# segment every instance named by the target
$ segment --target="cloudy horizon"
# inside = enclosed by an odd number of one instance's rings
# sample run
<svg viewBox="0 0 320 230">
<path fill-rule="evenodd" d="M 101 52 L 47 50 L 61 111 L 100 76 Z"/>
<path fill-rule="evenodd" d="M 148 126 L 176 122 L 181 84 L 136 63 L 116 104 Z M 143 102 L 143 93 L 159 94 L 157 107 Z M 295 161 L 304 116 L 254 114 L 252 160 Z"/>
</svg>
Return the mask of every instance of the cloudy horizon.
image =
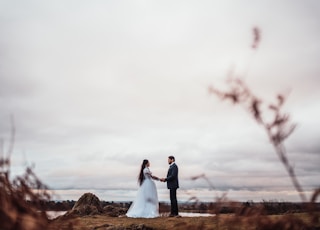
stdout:
<svg viewBox="0 0 320 230">
<path fill-rule="evenodd" d="M 34 165 L 34 171 L 57 195 L 58 199 L 77 199 L 86 191 L 95 192 L 101 200 L 133 200 L 137 187 L 137 176 L 142 159 L 150 159 L 153 175 L 164 177 L 167 171 L 167 156 L 174 155 L 179 166 L 180 188 L 177 195 L 180 201 L 196 196 L 201 200 L 209 201 L 227 191 L 228 198 L 241 201 L 252 200 L 257 201 L 273 199 L 291 201 L 301 201 L 287 173 L 278 158 L 264 130 L 242 108 L 222 101 L 207 92 L 211 84 L 223 89 L 228 74 L 232 69 L 235 76 L 240 76 L 257 96 L 268 102 L 274 102 L 278 93 L 286 95 L 284 110 L 298 127 L 285 143 L 289 159 L 308 198 L 319 185 L 320 144 L 319 140 L 320 94 L 318 87 L 320 83 L 320 28 L 319 24 L 320 2 L 315 0 L 300 1 L 296 0 L 224 1 L 64 1 L 45 2 L 34 0 L 26 2 L 18 1 L 0 1 L 0 103 L 0 138 L 4 143 L 4 149 L 8 148 L 10 140 L 10 116 L 13 115 L 16 132 L 11 170 L 13 175 L 21 174 L 26 165 Z M 261 41 L 257 50 L 251 50 L 252 30 L 256 25 L 261 31 Z M 161 201 L 170 200 L 165 184 L 156 182 Z M 203 175 L 207 177 L 216 189 L 212 189 L 205 179 L 191 180 L 192 176 Z"/>
</svg>

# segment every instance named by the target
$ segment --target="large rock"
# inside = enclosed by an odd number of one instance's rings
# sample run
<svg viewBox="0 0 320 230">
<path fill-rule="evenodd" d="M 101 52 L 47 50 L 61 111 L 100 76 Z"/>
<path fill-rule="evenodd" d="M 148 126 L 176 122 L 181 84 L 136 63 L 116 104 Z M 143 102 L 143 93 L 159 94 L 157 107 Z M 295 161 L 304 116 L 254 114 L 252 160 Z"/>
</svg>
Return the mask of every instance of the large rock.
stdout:
<svg viewBox="0 0 320 230">
<path fill-rule="evenodd" d="M 80 216 L 97 215 L 102 215 L 100 214 L 107 215 L 113 217 L 124 216 L 129 208 L 120 207 L 118 204 L 108 205 L 102 208 L 101 202 L 100 201 L 98 197 L 91 193 L 84 193 L 74 205 L 73 208 L 64 215 L 59 217 L 59 218 L 64 219 L 68 218 L 67 219 Z"/>
<path fill-rule="evenodd" d="M 91 193 L 84 193 L 75 204 L 72 209 L 67 214 L 66 212 L 66 216 L 70 216 L 77 215 L 81 216 L 92 215 L 102 214 L 103 212 L 103 210 L 101 206 L 101 203 L 98 197 Z"/>
</svg>

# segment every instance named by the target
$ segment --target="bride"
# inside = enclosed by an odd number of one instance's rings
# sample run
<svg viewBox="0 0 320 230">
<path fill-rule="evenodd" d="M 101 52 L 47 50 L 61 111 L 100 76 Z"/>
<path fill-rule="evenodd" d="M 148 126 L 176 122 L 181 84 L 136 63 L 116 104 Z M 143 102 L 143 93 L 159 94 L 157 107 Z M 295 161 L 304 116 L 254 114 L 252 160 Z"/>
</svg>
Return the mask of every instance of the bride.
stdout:
<svg viewBox="0 0 320 230">
<path fill-rule="evenodd" d="M 159 216 L 159 205 L 157 191 L 155 183 L 152 179 L 159 180 L 159 177 L 153 176 L 149 168 L 150 164 L 148 160 L 144 159 L 142 163 L 140 172 L 138 180 L 140 186 L 138 190 L 137 195 L 135 199 L 129 209 L 126 215 L 127 217 L 140 218 L 153 218 Z"/>
</svg>

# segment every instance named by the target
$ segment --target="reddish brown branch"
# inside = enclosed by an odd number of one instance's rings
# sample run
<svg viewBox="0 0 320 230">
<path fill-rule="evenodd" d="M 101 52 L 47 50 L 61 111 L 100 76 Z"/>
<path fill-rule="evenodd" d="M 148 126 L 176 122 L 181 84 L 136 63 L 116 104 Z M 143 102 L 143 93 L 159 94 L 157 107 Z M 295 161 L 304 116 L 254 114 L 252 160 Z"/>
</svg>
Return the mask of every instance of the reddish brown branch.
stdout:
<svg viewBox="0 0 320 230">
<path fill-rule="evenodd" d="M 228 82 L 230 86 L 229 91 L 223 92 L 218 90 L 211 86 L 208 92 L 217 96 L 222 100 L 229 100 L 233 103 L 242 105 L 253 117 L 258 123 L 264 127 L 268 135 L 270 141 L 273 145 L 280 160 L 283 164 L 288 173 L 295 188 L 299 194 L 302 201 L 307 201 L 306 197 L 304 193 L 303 189 L 298 180 L 293 167 L 291 165 L 288 159 L 286 150 L 283 142 L 294 130 L 296 126 L 295 124 L 289 124 L 289 115 L 280 113 L 280 111 L 283 104 L 285 100 L 284 96 L 280 95 L 277 96 L 278 104 L 276 105 L 271 104 L 268 108 L 274 115 L 274 118 L 270 124 L 263 117 L 263 113 L 266 112 L 261 109 L 263 101 L 261 100 L 252 93 L 241 79 L 232 79 Z"/>
</svg>

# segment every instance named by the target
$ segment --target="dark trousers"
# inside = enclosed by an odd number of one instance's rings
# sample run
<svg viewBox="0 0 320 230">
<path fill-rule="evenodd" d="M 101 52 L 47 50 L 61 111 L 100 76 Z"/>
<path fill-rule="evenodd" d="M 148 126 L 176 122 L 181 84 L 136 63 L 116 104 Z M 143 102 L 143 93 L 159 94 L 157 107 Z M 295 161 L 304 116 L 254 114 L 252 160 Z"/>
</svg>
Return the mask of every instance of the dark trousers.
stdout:
<svg viewBox="0 0 320 230">
<path fill-rule="evenodd" d="M 178 207 L 176 193 L 177 189 L 170 189 L 170 193 L 171 209 L 171 214 L 174 215 L 178 215 Z"/>
</svg>

